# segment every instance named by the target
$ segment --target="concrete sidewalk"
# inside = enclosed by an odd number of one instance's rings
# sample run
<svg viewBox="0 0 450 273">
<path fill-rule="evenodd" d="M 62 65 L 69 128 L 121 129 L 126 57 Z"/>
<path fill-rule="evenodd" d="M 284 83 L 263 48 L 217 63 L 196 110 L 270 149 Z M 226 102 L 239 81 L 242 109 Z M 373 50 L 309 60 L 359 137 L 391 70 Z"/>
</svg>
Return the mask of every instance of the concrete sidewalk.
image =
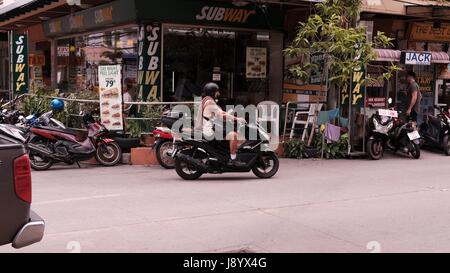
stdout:
<svg viewBox="0 0 450 273">
<path fill-rule="evenodd" d="M 245 250 L 258 252 L 367 252 L 376 251 L 389 252 L 450 251 L 450 164 L 450 159 L 441 154 L 424 151 L 422 159 L 418 160 L 389 155 L 381 161 L 355 160 L 314 161 L 310 160 L 282 160 L 279 174 L 271 180 L 259 180 L 251 174 L 228 174 L 217 176 L 206 176 L 197 182 L 187 182 L 179 179 L 174 170 L 165 170 L 158 167 L 138 167 L 122 166 L 111 168 L 86 166 L 82 169 L 64 166 L 45 172 L 34 172 L 34 199 L 33 208 L 46 220 L 47 226 L 46 236 L 43 242 L 18 251 L 8 247 L 0 247 L 0 252 L 215 252 Z"/>
</svg>

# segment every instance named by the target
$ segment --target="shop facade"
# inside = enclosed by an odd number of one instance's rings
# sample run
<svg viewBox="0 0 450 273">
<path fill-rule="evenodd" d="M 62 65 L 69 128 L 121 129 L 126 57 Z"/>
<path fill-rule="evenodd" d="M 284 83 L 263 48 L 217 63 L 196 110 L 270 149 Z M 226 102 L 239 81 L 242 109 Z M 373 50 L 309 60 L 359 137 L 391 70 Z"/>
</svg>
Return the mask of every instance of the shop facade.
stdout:
<svg viewBox="0 0 450 273">
<path fill-rule="evenodd" d="M 283 9 L 275 6 L 250 5 L 242 7 L 225 2 L 189 0 L 183 1 L 167 0 L 156 5 L 150 1 L 138 0 L 134 1 L 118 0 L 66 16 L 46 21 L 43 25 L 43 38 L 49 40 L 50 54 L 46 59 L 51 68 L 47 81 L 64 92 L 98 91 L 98 66 L 119 63 L 122 67 L 122 85 L 129 89 L 135 100 L 150 101 L 191 101 L 194 95 L 200 95 L 204 84 L 211 81 L 217 82 L 221 86 L 223 99 L 230 103 L 251 104 L 266 100 L 281 102 L 283 78 L 283 50 L 284 46 L 283 17 Z"/>
<path fill-rule="evenodd" d="M 405 113 L 408 102 L 406 74 L 410 71 L 415 72 L 423 98 L 418 119 L 419 124 L 425 115 L 435 113 L 434 105 L 448 105 L 450 98 L 448 94 L 448 79 L 450 75 L 448 71 L 449 61 L 449 45 L 450 38 L 448 30 L 450 26 L 444 23 L 437 24 L 433 21 L 413 20 L 407 17 L 403 18 L 378 18 L 371 15 L 372 25 L 372 32 L 382 31 L 394 38 L 394 47 L 390 49 L 375 49 L 377 58 L 368 65 L 367 72 L 371 78 L 376 78 L 386 72 L 386 68 L 393 64 L 401 69 L 388 80 L 369 83 L 367 89 L 366 106 L 372 106 L 376 109 L 391 106 L 395 106 L 401 113 Z M 387 105 L 390 98 L 394 104 Z M 368 16 L 363 14 L 362 19 Z"/>
</svg>

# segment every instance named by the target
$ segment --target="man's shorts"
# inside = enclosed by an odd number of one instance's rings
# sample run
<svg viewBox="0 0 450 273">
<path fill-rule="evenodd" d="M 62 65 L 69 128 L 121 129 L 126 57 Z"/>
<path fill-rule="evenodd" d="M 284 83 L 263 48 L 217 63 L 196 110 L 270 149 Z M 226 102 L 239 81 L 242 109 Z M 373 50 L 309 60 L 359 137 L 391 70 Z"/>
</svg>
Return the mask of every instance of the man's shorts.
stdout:
<svg viewBox="0 0 450 273">
<path fill-rule="evenodd" d="M 408 116 L 407 117 L 408 122 L 417 122 L 417 119 L 418 115 L 416 111 L 414 110 L 412 110 L 410 115 Z"/>
</svg>

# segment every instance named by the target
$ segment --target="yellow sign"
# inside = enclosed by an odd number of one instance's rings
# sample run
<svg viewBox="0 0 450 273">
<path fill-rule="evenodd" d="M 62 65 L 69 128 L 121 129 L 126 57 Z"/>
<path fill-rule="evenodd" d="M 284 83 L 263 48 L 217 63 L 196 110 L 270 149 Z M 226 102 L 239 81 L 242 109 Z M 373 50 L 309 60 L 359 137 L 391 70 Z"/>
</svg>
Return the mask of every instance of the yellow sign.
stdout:
<svg viewBox="0 0 450 273">
<path fill-rule="evenodd" d="M 434 28 L 432 23 L 413 23 L 409 30 L 409 39 L 416 41 L 423 41 L 444 42 L 448 42 L 450 39 L 450 24 L 441 24 L 440 28 Z"/>
</svg>

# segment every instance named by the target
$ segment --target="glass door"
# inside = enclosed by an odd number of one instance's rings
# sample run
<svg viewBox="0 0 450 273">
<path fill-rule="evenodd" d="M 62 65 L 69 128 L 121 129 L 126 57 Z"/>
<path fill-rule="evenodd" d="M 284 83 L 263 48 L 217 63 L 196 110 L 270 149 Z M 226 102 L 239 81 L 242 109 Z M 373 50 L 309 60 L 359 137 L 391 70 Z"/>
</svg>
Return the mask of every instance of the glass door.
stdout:
<svg viewBox="0 0 450 273">
<path fill-rule="evenodd" d="M 257 32 L 249 31 L 241 31 L 200 27 L 174 26 L 164 26 L 164 82 L 163 87 L 165 100 L 176 101 L 192 100 L 194 95 L 201 96 L 203 85 L 214 80 L 221 88 L 221 103 L 226 104 L 241 104 L 246 105 L 264 100 L 267 96 L 269 87 L 268 77 L 269 73 L 269 34 L 263 35 Z"/>
<path fill-rule="evenodd" d="M 164 99 L 177 101 L 190 100 L 195 96 L 200 96 L 202 92 L 202 86 L 208 82 L 215 81 L 221 86 L 223 98 L 231 98 L 233 95 L 233 76 L 235 64 L 235 32 L 230 31 L 191 27 L 166 27 L 164 33 Z"/>
</svg>

